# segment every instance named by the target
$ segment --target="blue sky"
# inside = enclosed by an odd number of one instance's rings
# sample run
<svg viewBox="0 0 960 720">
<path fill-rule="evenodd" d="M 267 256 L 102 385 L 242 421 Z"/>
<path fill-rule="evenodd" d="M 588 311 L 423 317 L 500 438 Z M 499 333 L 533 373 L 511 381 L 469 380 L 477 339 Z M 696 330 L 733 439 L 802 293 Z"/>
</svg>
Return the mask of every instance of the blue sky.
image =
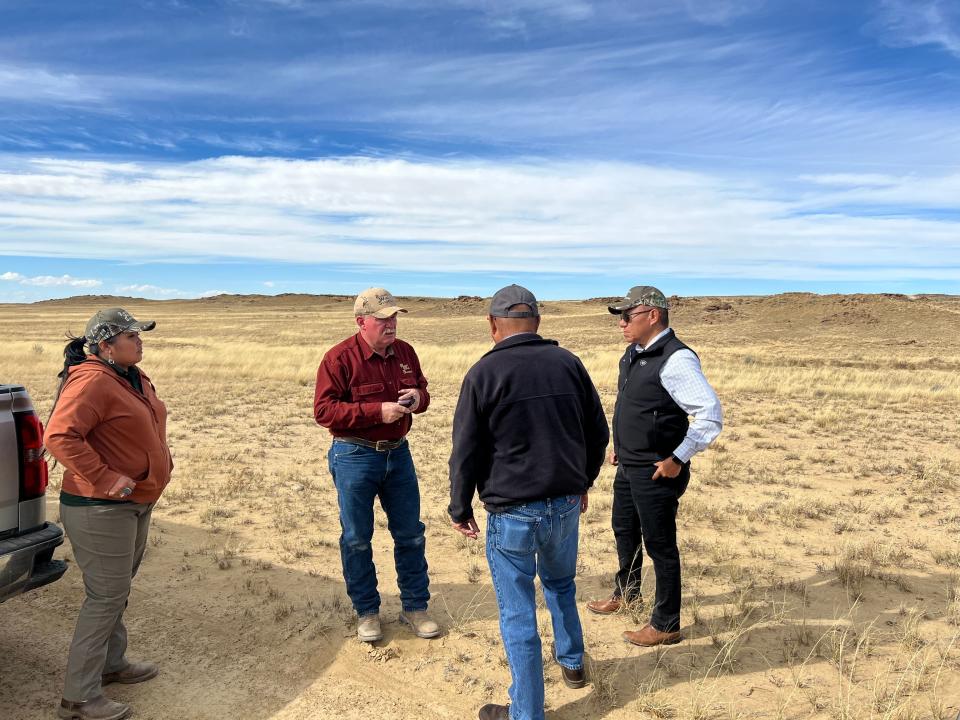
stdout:
<svg viewBox="0 0 960 720">
<path fill-rule="evenodd" d="M 960 292 L 960 4 L 951 0 L 776 1 L 759 0 L 141 0 L 68 2 L 0 0 L 0 303 L 91 293 L 174 299 L 218 293 L 353 293 L 369 285 L 385 285 L 397 294 L 486 295 L 508 282 L 524 282 L 544 298 L 615 296 L 634 284 L 655 284 L 677 294 L 749 294 L 799 290 L 822 292 Z"/>
</svg>

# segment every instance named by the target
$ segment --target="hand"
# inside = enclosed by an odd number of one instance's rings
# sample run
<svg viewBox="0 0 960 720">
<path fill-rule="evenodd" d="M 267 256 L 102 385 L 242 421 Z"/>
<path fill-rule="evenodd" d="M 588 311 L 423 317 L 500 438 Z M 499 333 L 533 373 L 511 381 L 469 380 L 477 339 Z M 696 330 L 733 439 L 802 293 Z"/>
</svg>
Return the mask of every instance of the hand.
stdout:
<svg viewBox="0 0 960 720">
<path fill-rule="evenodd" d="M 589 503 L 588 494 L 584 493 L 581 497 L 580 509 L 582 514 L 586 512 L 588 508 Z"/>
<path fill-rule="evenodd" d="M 478 526 L 474 518 L 470 518 L 469 520 L 459 523 L 452 521 L 452 527 L 463 535 L 473 539 L 477 539 L 479 531 Z"/>
<path fill-rule="evenodd" d="M 675 461 L 672 456 L 654 463 L 658 467 L 651 479 L 656 480 L 662 478 L 675 478 L 680 472 L 683 466 Z"/>
<path fill-rule="evenodd" d="M 413 402 L 406 406 L 411 413 L 417 410 L 421 402 L 421 394 L 419 389 L 408 388 L 401 391 L 398 400 L 402 401 L 407 398 L 413 398 Z"/>
<path fill-rule="evenodd" d="M 389 424 L 399 421 L 404 415 L 412 413 L 410 409 L 404 407 L 396 402 L 382 402 L 381 407 L 382 423 Z"/>
<path fill-rule="evenodd" d="M 127 476 L 121 475 L 119 479 L 113 484 L 106 494 L 111 497 L 121 499 L 130 495 L 136 487 L 136 484 L 134 480 Z M 128 488 L 130 492 L 123 492 Z"/>
<path fill-rule="evenodd" d="M 617 466 L 618 464 L 618 457 L 615 451 L 611 450 L 608 455 L 608 461 L 610 465 Z"/>
</svg>

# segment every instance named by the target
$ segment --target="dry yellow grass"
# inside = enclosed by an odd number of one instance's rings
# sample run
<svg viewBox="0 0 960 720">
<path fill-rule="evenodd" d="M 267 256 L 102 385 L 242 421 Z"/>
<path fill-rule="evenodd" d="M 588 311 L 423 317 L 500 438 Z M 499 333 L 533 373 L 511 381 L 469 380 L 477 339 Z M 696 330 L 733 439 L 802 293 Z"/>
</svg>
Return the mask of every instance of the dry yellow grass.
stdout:
<svg viewBox="0 0 960 720">
<path fill-rule="evenodd" d="M 635 649 L 618 639 L 644 612 L 609 618 L 583 615 L 594 686 L 584 691 L 568 690 L 548 663 L 548 718 L 577 718 L 953 718 L 960 703 L 960 500 L 960 300 L 943 297 L 785 295 L 767 298 L 681 299 L 672 323 L 698 353 L 725 406 L 726 428 L 718 443 L 695 461 L 693 481 L 681 504 L 681 545 L 685 568 L 684 643 L 660 651 Z M 489 347 L 482 302 L 413 299 L 399 330 L 418 350 L 435 399 L 430 412 L 417 418 L 411 441 L 421 480 L 435 610 L 449 632 L 435 643 L 414 639 L 398 626 L 392 547 L 379 514 L 375 546 L 387 640 L 378 648 L 358 645 L 340 576 L 336 500 L 326 467 L 327 434 L 310 417 L 314 372 L 325 349 L 352 331 L 351 299 L 283 297 L 127 304 L 134 315 L 158 319 L 158 330 L 145 336 L 144 365 L 171 411 L 170 438 L 177 464 L 175 479 L 157 509 L 149 554 L 130 601 L 131 653 L 161 661 L 164 674 L 142 687 L 111 688 L 110 695 L 132 702 L 142 718 L 472 717 L 483 702 L 505 700 L 509 678 L 497 630 L 496 609 L 481 548 L 448 529 L 446 471 L 452 411 L 463 372 Z M 60 583 L 0 606 L 0 645 L 7 659 L 0 680 L 0 717 L 48 718 L 57 699 L 72 625 L 83 592 L 73 568 Z M 65 331 L 81 332 L 96 300 L 0 307 L 0 379 L 26 384 L 44 417 L 49 409 Z M 623 349 L 614 322 L 598 302 L 546 303 L 542 331 L 582 357 L 612 412 L 616 362 Z M 578 593 L 582 601 L 606 593 L 615 563 L 609 520 L 612 468 L 603 469 L 582 525 Z M 549 658 L 549 624 L 540 619 Z M 58 515 L 53 491 L 48 514 Z M 643 591 L 652 597 L 652 572 Z"/>
</svg>

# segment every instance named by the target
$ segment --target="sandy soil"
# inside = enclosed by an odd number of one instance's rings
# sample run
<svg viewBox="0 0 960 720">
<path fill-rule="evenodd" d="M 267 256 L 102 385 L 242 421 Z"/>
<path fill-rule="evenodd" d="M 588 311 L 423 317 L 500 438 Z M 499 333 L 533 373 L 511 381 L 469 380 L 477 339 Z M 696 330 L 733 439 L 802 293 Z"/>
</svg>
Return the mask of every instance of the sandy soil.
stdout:
<svg viewBox="0 0 960 720">
<path fill-rule="evenodd" d="M 622 643 L 620 633 L 645 619 L 644 611 L 605 618 L 583 613 L 593 685 L 578 691 L 564 687 L 555 666 L 546 665 L 548 717 L 560 720 L 587 718 L 954 718 L 960 708 L 960 500 L 960 299 L 946 297 L 792 295 L 757 298 L 678 298 L 672 324 L 699 353 L 724 403 L 727 425 L 717 445 L 695 461 L 691 488 L 681 502 L 681 545 L 684 562 L 683 644 L 649 651 Z M 313 373 L 324 349 L 351 332 L 350 298 L 287 296 L 156 303 L 124 301 L 136 315 L 158 319 L 158 330 L 146 337 L 143 364 L 171 411 L 170 438 L 177 462 L 176 478 L 157 507 L 147 556 L 127 610 L 132 656 L 161 662 L 161 676 L 141 686 L 110 686 L 108 696 L 132 703 L 138 718 L 471 718 L 485 701 L 505 702 L 509 678 L 498 633 L 496 607 L 481 547 L 449 529 L 445 470 L 453 405 L 463 371 L 489 346 L 480 299 L 412 299 L 399 333 L 417 346 L 435 402 L 410 437 L 421 481 L 434 611 L 445 631 L 436 641 L 417 640 L 395 621 L 399 609 L 389 536 L 379 509 L 375 545 L 386 637 L 375 646 L 359 644 L 340 574 L 336 498 L 325 466 L 329 437 L 311 418 Z M 82 589 L 80 573 L 72 567 L 61 582 L 0 605 L 0 719 L 52 718 Z M 9 349 L 0 362 L 0 378 L 27 384 L 44 418 L 50 406 L 64 330 L 80 331 L 94 308 L 116 303 L 103 298 L 0 307 L 0 329 Z M 613 321 L 596 302 L 545 303 L 542 331 L 582 356 L 612 412 L 616 361 L 622 349 Z M 612 468 L 603 470 L 581 529 L 578 594 L 582 602 L 607 593 L 615 561 L 609 522 Z M 545 657 L 550 653 L 549 621 L 540 610 Z M 47 517 L 58 518 L 56 472 Z M 653 576 L 648 573 L 643 593 L 653 597 Z"/>
</svg>

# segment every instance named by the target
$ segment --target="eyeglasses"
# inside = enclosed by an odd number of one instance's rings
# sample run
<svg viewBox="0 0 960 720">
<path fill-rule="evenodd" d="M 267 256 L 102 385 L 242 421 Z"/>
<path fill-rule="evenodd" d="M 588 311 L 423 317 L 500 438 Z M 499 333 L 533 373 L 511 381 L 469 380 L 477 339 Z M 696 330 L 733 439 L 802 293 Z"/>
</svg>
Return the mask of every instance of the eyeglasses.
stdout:
<svg viewBox="0 0 960 720">
<path fill-rule="evenodd" d="M 651 309 L 636 312 L 631 314 L 626 311 L 620 313 L 620 320 L 626 324 L 628 324 L 637 316 L 652 312 L 656 308 L 649 308 Z"/>
</svg>

